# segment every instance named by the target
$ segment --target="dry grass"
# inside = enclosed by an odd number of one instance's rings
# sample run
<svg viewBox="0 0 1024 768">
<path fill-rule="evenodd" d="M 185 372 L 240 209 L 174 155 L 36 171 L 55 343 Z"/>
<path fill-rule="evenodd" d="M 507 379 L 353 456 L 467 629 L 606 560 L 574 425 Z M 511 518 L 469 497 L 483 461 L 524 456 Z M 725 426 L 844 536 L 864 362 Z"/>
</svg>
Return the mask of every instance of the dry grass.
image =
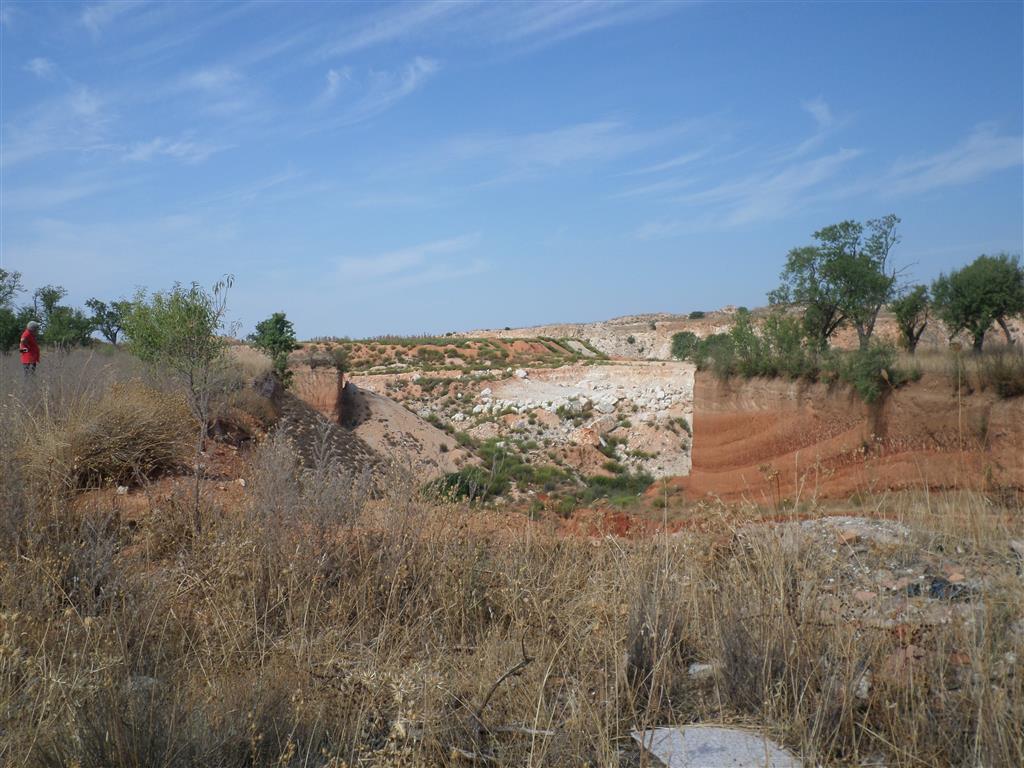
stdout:
<svg viewBox="0 0 1024 768">
<path fill-rule="evenodd" d="M 158 766 L 640 765 L 628 732 L 637 726 L 698 721 L 734 721 L 760 725 L 815 764 L 855 764 L 876 756 L 889 765 L 1018 765 L 1024 762 L 1024 589 L 1006 539 L 1022 537 L 1021 504 L 974 494 L 869 496 L 870 513 L 901 520 L 915 535 L 883 552 L 885 564 L 950 553 L 985 574 L 983 593 L 946 623 L 913 626 L 914 637 L 863 621 L 842 621 L 822 609 L 821 586 L 850 576 L 825 549 L 775 526 L 746 529 L 739 520 L 716 536 L 656 536 L 642 541 L 561 539 L 516 517 L 440 504 L 420 496 L 408 476 L 393 476 L 388 497 L 372 502 L 328 463 L 303 471 L 283 440 L 266 440 L 252 459 L 244 509 L 203 508 L 202 537 L 195 537 L 188 499 L 154 497 L 152 511 L 130 528 L 113 506 L 42 506 L 22 479 L 14 428 L 25 414 L 6 409 L 0 455 L 0 763 L 7 765 Z M 719 672 L 705 681 L 689 677 L 686 666 L 695 661 L 714 664 Z M 500 676 L 522 661 L 523 648 L 533 660 L 487 696 Z M 861 696 L 866 670 L 873 683 Z"/>
<path fill-rule="evenodd" d="M 269 373 L 272 369 L 272 362 L 266 354 L 255 348 L 246 344 L 238 344 L 227 347 L 227 354 L 231 362 L 249 382 Z"/>
<path fill-rule="evenodd" d="M 38 489 L 57 489 L 61 492 L 113 483 L 117 484 L 137 480 L 177 469 L 184 463 L 196 431 L 190 411 L 184 398 L 156 390 L 137 381 L 114 384 L 98 398 L 85 397 L 72 403 L 55 404 L 43 395 L 38 406 L 22 422 L 23 441 L 18 454 L 25 479 Z"/>
<path fill-rule="evenodd" d="M 954 389 L 959 385 L 970 391 L 991 391 L 1004 399 L 1024 395 L 1024 346 L 1017 344 L 1010 346 L 998 343 L 990 343 L 981 354 L 976 355 L 964 350 L 919 349 L 914 355 L 904 352 L 900 354 L 898 367 L 903 370 L 946 377 Z"/>
</svg>

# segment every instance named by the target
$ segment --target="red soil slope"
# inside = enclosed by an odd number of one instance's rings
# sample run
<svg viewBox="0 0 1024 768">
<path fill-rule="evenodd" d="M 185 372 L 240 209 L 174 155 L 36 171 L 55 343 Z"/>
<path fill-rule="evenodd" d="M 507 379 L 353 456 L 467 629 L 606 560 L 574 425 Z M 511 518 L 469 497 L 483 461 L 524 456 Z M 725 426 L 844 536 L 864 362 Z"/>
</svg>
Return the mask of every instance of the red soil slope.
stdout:
<svg viewBox="0 0 1024 768">
<path fill-rule="evenodd" d="M 841 498 L 857 492 L 907 488 L 1024 489 L 1024 398 L 1002 399 L 991 393 L 958 393 L 945 377 L 928 377 L 891 392 L 878 403 L 867 406 L 846 386 L 762 379 L 721 381 L 702 372 L 695 381 L 693 461 L 691 476 L 677 480 L 686 497 L 693 500 L 710 495 L 729 501 L 748 499 L 758 503 L 776 504 L 780 499 Z"/>
</svg>

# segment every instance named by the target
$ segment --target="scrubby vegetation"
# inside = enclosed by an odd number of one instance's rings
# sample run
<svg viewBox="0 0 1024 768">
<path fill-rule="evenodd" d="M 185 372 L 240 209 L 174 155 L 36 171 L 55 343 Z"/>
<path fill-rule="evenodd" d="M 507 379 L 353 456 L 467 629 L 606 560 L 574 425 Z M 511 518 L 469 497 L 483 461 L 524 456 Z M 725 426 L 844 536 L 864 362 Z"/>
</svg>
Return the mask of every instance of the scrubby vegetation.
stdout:
<svg viewBox="0 0 1024 768">
<path fill-rule="evenodd" d="M 776 311 L 766 318 L 760 328 L 756 328 L 749 312 L 738 312 L 734 326 L 729 333 L 713 335 L 699 340 L 681 337 L 678 346 L 702 370 L 710 370 L 721 377 L 740 376 L 747 378 L 758 376 L 823 381 L 839 381 L 849 384 L 866 403 L 873 403 L 886 391 L 919 376 L 916 368 L 903 369 L 897 364 L 898 354 L 894 347 L 881 343 L 873 343 L 862 349 L 846 352 L 819 348 L 809 343 L 801 317 Z"/>
<path fill-rule="evenodd" d="M 1020 511 L 981 496 L 868 498 L 868 507 L 914 526 L 936 526 L 886 549 L 885 561 L 912 562 L 919 550 L 960 552 L 988 573 L 978 620 L 878 628 L 829 614 L 816 591 L 838 575 L 837 564 L 805 540 L 744 528 L 758 512 L 707 507 L 721 535 L 656 536 L 638 541 L 555 537 L 512 517 L 421 497 L 408 477 L 390 477 L 384 498 L 361 496 L 328 462 L 303 468 L 285 439 L 269 438 L 246 460 L 247 495 L 233 507 L 204 494 L 201 535 L 195 535 L 190 498 L 139 476 L 133 479 L 151 500 L 141 516 L 118 504 L 114 493 L 72 497 L 29 480 L 22 452 L 28 423 L 45 407 L 70 414 L 89 401 L 69 392 L 84 373 L 100 392 L 146 375 L 121 355 L 110 362 L 77 360 L 43 374 L 35 390 L 7 392 L 0 402 L 0 712 L 0 761 L 9 766 L 190 766 L 497 765 L 636 765 L 642 761 L 628 733 L 636 727 L 697 721 L 755 721 L 813 765 L 883 760 L 888 765 L 1016 765 L 1024 758 L 1024 678 L 1010 660 L 1023 649 L 1011 626 L 1024 612 L 1019 580 L 1005 554 L 1006 540 L 1020 536 Z M 594 478 L 587 493 L 613 496 L 642 492 L 644 478 Z M 145 398 L 124 409 L 124 419 L 150 420 L 163 404 Z M 88 485 L 101 486 L 134 463 L 120 452 L 117 472 L 92 475 Z M 709 665 L 709 678 L 688 673 L 694 661 Z"/>
<path fill-rule="evenodd" d="M 685 330 L 672 336 L 672 357 L 693 361 L 702 370 L 711 370 L 723 378 L 736 375 L 748 378 L 758 376 L 848 383 L 867 404 L 876 401 L 887 391 L 921 375 L 921 368 L 912 361 L 901 361 L 895 347 L 872 338 L 878 313 L 890 301 L 904 348 L 914 354 L 933 310 L 944 322 L 952 338 L 964 330 L 972 336 L 974 353 L 981 353 L 985 333 L 996 323 L 1004 332 L 1008 345 L 1012 343 L 1007 318 L 1024 312 L 1024 273 L 1016 256 L 981 256 L 969 265 L 935 281 L 931 297 L 926 286 L 908 287 L 897 295 L 896 272 L 890 261 L 890 251 L 900 241 L 895 229 L 900 220 L 892 215 L 862 224 L 848 220 L 813 233 L 818 244 L 791 250 L 782 274 L 782 285 L 770 294 L 774 309 L 758 324 L 745 308 L 738 309 L 731 331 L 700 338 Z M 996 354 L 982 359 L 973 366 L 978 388 L 991 388 L 1003 397 L 1013 397 L 1024 390 L 1020 356 L 1012 346 Z M 829 346 L 835 333 L 847 324 L 856 329 L 860 348 L 849 353 Z M 956 353 L 949 357 L 959 376 L 962 361 Z"/>
<path fill-rule="evenodd" d="M 127 316 L 128 350 L 52 352 L 34 379 L 11 374 L 17 362 L 5 357 L 0 429 L 0 764 L 16 766 L 241 766 L 275 768 L 412 765 L 639 765 L 645 760 L 628 734 L 637 727 L 692 722 L 756 722 L 812 764 L 1015 765 L 1024 760 L 1024 675 L 1019 674 L 1024 597 L 1008 542 L 1022 537 L 1020 503 L 995 495 L 868 496 L 864 509 L 905 522 L 915 533 L 886 544 L 875 567 L 956 553 L 986 575 L 980 586 L 954 587 L 952 574 L 933 599 L 971 608 L 970 622 L 951 609 L 947 621 L 877 624 L 840 615 L 830 601 L 849 589 L 832 533 L 821 546 L 762 520 L 759 509 L 702 503 L 694 517 L 712 529 L 636 539 L 558 535 L 553 527 L 579 507 L 628 505 L 650 490 L 652 477 L 628 469 L 629 451 L 613 437 L 604 441 L 605 473 L 576 480 L 559 467 L 528 462 L 529 440 L 479 441 L 460 431 L 453 438 L 483 460 L 426 488 L 400 468 L 384 477 L 375 496 L 328 451 L 299 451 L 282 432 L 263 434 L 249 453 L 216 442 L 216 425 L 273 427 L 275 406 L 248 384 L 269 362 L 233 352 L 223 337 L 223 292 L 178 286 L 168 292 L 139 296 Z M 757 330 L 744 312 L 731 333 L 687 343 L 700 364 L 738 375 L 833 376 L 864 387 L 865 400 L 894 384 L 894 351 L 874 344 L 842 358 L 808 344 L 800 316 L 779 310 Z M 1020 369 L 1018 359 L 963 355 L 963 380 L 1010 392 Z M 540 520 L 476 503 L 527 486 L 534 492 L 529 508 Z M 242 477 L 218 475 L 212 466 L 219 450 Z M 687 441 L 689 421 L 672 422 Z M 711 673 L 690 674 L 695 661 Z"/>
</svg>

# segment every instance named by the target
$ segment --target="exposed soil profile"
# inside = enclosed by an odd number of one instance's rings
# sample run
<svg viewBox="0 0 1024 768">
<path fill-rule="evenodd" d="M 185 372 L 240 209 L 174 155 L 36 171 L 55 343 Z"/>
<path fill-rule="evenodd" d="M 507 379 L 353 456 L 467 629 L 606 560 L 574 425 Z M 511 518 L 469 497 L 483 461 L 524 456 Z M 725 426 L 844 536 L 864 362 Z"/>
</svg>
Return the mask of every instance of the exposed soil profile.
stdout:
<svg viewBox="0 0 1024 768">
<path fill-rule="evenodd" d="M 727 501 L 747 500 L 772 505 L 783 499 L 838 498 L 861 492 L 927 487 L 933 489 L 1024 489 L 1024 398 L 1001 399 L 989 392 L 958 392 L 946 378 L 929 376 L 889 393 L 879 402 L 867 406 L 846 386 L 762 379 L 723 381 L 706 372 L 695 378 L 692 469 L 690 476 L 672 481 L 692 500 L 712 495 Z"/>
</svg>

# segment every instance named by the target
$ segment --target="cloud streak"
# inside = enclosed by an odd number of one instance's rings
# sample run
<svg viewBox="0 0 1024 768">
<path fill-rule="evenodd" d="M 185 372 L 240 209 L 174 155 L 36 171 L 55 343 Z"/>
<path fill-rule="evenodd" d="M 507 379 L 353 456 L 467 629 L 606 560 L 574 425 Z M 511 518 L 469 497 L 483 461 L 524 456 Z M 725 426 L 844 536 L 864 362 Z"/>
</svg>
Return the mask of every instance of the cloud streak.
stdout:
<svg viewBox="0 0 1024 768">
<path fill-rule="evenodd" d="M 903 160 L 894 164 L 879 185 L 881 194 L 892 196 L 919 194 L 942 188 L 972 183 L 992 173 L 1024 165 L 1024 136 L 999 135 L 995 126 L 990 124 L 983 124 L 975 128 L 968 137 L 947 150 L 916 160 Z"/>
<path fill-rule="evenodd" d="M 94 37 L 98 37 L 106 26 L 122 15 L 133 10 L 141 4 L 138 0 L 110 0 L 106 2 L 91 4 L 85 7 L 78 18 L 80 22 Z"/>
<path fill-rule="evenodd" d="M 804 161 L 793 163 L 731 181 L 721 183 L 705 189 L 675 198 L 673 202 L 691 215 L 652 221 L 641 226 L 637 234 L 642 239 L 665 237 L 700 228 L 734 227 L 783 217 L 807 202 L 810 193 L 832 178 L 851 161 L 864 153 L 858 149 L 841 149 L 835 152 Z"/>
<path fill-rule="evenodd" d="M 0 166 L 11 167 L 51 153 L 70 151 L 91 152 L 105 147 L 112 118 L 102 97 L 95 91 L 86 87 L 77 87 L 59 96 L 40 103 L 32 108 L 5 121 L 4 132 L 5 138 Z"/>
<path fill-rule="evenodd" d="M 477 247 L 480 240 L 479 234 L 475 233 L 415 245 L 367 257 L 349 257 L 339 260 L 335 276 L 346 282 L 364 283 L 396 280 L 407 281 L 428 281 L 446 276 L 466 274 L 465 269 L 479 269 L 480 260 L 467 264 L 452 263 L 449 256 L 463 254 Z"/>
<path fill-rule="evenodd" d="M 344 32 L 318 50 L 316 57 L 320 59 L 343 57 L 376 46 L 394 42 L 418 32 L 457 10 L 463 3 L 454 1 L 438 0 L 434 2 L 403 4 L 392 8 L 386 11 L 363 17 L 356 21 L 362 25 Z"/>
<path fill-rule="evenodd" d="M 317 105 L 322 106 L 333 103 L 336 107 L 335 111 L 319 121 L 312 122 L 306 126 L 307 134 L 349 126 L 374 118 L 423 87 L 439 70 L 440 66 L 435 60 L 424 57 L 416 57 L 400 70 L 371 72 L 364 80 L 358 83 L 350 73 L 338 73 L 334 79 L 328 74 L 326 89 L 318 100 Z M 353 99 L 347 103 L 337 97 L 343 85 L 349 86 L 344 90 L 353 92 Z"/>
<path fill-rule="evenodd" d="M 122 155 L 123 159 L 130 162 L 146 162 L 161 158 L 167 158 L 180 161 L 190 165 L 194 165 L 202 163 L 212 155 L 224 150 L 229 147 L 198 142 L 185 138 L 172 140 L 162 137 L 157 137 L 151 140 L 133 144 Z"/>
<path fill-rule="evenodd" d="M 43 57 L 36 57 L 31 59 L 25 64 L 24 69 L 35 76 L 40 79 L 51 79 L 56 73 L 56 65 L 50 60 Z"/>
</svg>

